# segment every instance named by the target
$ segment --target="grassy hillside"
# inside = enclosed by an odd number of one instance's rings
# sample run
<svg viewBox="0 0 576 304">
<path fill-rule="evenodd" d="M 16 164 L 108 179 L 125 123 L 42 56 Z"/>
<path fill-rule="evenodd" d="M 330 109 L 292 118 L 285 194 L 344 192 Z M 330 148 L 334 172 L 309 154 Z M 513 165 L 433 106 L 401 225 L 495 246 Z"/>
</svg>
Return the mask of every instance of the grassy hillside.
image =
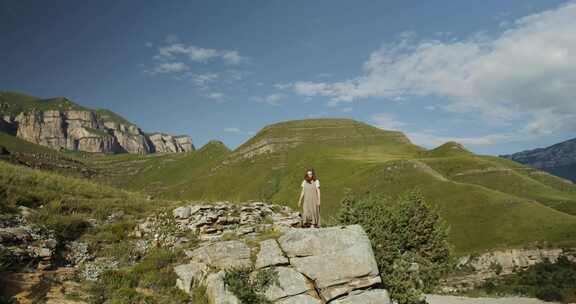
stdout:
<svg viewBox="0 0 576 304">
<path fill-rule="evenodd" d="M 116 211 L 122 210 L 128 214 L 139 214 L 153 209 L 162 207 L 162 204 L 169 204 L 169 201 L 150 201 L 145 195 L 78 178 L 69 177 L 43 170 L 38 170 L 11 164 L 0 160 L 0 208 L 5 212 L 12 212 L 18 206 L 24 206 L 35 208 L 41 205 L 48 207 L 56 203 L 66 212 L 72 217 L 86 215 L 101 219 Z"/>
<path fill-rule="evenodd" d="M 90 164 L 107 173 L 103 181 L 170 199 L 243 200 L 257 199 L 277 201 L 295 207 L 300 191 L 300 183 L 307 167 L 314 167 L 322 184 L 322 213 L 325 220 L 334 215 L 345 192 L 349 190 L 359 193 L 374 191 L 395 194 L 415 186 L 420 187 L 425 195 L 434 203 L 451 226 L 450 239 L 459 254 L 482 251 L 501 247 L 535 245 L 555 246 L 574 245 L 573 235 L 576 230 L 576 186 L 564 180 L 508 160 L 490 156 L 475 155 L 456 143 L 450 142 L 430 151 L 414 145 L 400 132 L 382 130 L 358 121 L 347 119 L 312 119 L 282 122 L 265 127 L 252 138 L 231 152 L 219 142 L 210 142 L 199 150 L 179 155 L 160 155 L 148 156 L 122 155 L 89 159 Z"/>
<path fill-rule="evenodd" d="M 14 164 L 23 165 L 32 168 L 45 170 L 59 173 L 64 175 L 78 177 L 91 177 L 96 174 L 95 170 L 86 165 L 83 161 L 87 154 L 83 152 L 65 151 L 59 151 L 31 143 L 9 134 L 0 132 L 0 147 L 7 153 L 0 155 L 0 159 Z"/>
<path fill-rule="evenodd" d="M 16 115 L 21 112 L 30 110 L 34 108 L 41 110 L 90 110 L 75 103 L 64 97 L 59 97 L 44 99 L 16 92 L 2 91 L 0 94 L 0 104 L 4 104 L 7 106 L 0 108 L 0 114 L 5 115 Z"/>
<path fill-rule="evenodd" d="M 63 111 L 72 110 L 95 111 L 104 120 L 114 122 L 119 124 L 134 125 L 123 117 L 107 109 L 92 109 L 78 104 L 65 97 L 57 97 L 44 99 L 17 92 L 5 91 L 0 91 L 0 116 L 10 115 L 11 116 L 15 116 L 22 112 L 30 111 L 34 108 L 41 111 L 50 110 L 59 110 Z"/>
</svg>

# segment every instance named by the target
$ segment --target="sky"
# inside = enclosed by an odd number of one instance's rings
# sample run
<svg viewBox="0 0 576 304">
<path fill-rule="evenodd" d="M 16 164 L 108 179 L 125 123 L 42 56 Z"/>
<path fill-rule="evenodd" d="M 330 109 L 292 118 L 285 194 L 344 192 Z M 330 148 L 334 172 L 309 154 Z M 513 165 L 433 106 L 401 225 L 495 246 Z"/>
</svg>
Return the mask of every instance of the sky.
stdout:
<svg viewBox="0 0 576 304">
<path fill-rule="evenodd" d="M 576 137 L 576 2 L 548 0 L 480 1 L 271 0 L 141 1 L 57 1 L 0 0 L 0 90 L 15 91 L 44 98 L 64 96 L 84 106 L 110 109 L 138 125 L 143 131 L 190 135 L 197 149 L 212 139 L 222 141 L 233 150 L 267 125 L 286 120 L 328 117 L 351 118 L 388 130 L 401 130 L 416 144 L 430 149 L 452 139 L 478 154 L 498 155 L 547 146 Z"/>
</svg>

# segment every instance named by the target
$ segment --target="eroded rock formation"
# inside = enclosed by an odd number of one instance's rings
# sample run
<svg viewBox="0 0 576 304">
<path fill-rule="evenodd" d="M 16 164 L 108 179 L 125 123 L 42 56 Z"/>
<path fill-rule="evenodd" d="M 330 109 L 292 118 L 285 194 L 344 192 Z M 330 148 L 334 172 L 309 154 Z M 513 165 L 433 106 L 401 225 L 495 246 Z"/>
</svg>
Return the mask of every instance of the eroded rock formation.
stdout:
<svg viewBox="0 0 576 304">
<path fill-rule="evenodd" d="M 288 208 L 274 211 L 274 206 L 261 203 L 254 203 L 243 206 L 219 205 L 215 206 L 186 206 L 175 209 L 172 214 L 178 222 L 180 227 L 198 232 L 204 241 L 192 250 L 186 251 L 189 262 L 175 267 L 174 271 L 178 276 L 177 287 L 190 294 L 197 286 L 204 286 L 210 303 L 241 303 L 225 283 L 226 270 L 241 268 L 253 269 L 252 275 L 256 275 L 259 271 L 272 270 L 277 274 L 277 284 L 270 285 L 261 293 L 272 302 L 285 304 L 296 303 L 361 303 L 388 304 L 390 300 L 387 290 L 381 288 L 381 280 L 369 239 L 361 226 L 357 225 L 322 228 L 297 228 L 300 219 Z M 271 224 L 262 224 L 267 221 Z"/>
<path fill-rule="evenodd" d="M 34 109 L 30 111 L 20 113 L 14 117 L 8 116 L 4 117 L 0 123 L 0 131 L 8 132 L 15 129 L 15 136 L 33 143 L 56 149 L 64 149 L 89 152 L 116 153 L 128 153 L 145 154 L 159 152 L 185 152 L 195 150 L 191 138 L 185 135 L 177 136 L 155 133 L 148 135 L 143 132 L 140 128 L 133 124 L 117 122 L 103 118 L 97 112 L 88 110 L 46 110 L 42 111 Z"/>
</svg>

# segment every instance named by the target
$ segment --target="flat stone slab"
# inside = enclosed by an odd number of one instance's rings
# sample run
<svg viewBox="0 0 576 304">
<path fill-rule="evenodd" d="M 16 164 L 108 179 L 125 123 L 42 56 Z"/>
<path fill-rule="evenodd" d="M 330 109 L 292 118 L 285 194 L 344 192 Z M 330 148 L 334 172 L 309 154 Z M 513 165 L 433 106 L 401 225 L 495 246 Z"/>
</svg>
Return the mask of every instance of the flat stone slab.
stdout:
<svg viewBox="0 0 576 304">
<path fill-rule="evenodd" d="M 278 273 L 278 285 L 272 284 L 267 288 L 264 294 L 269 300 L 274 301 L 279 299 L 301 294 L 314 289 L 314 287 L 303 275 L 292 268 L 288 267 L 273 267 Z"/>
<path fill-rule="evenodd" d="M 205 264 L 192 261 L 189 262 L 191 263 L 179 265 L 174 267 L 174 271 L 178 277 L 176 282 L 176 286 L 187 293 L 191 292 L 192 288 L 200 284 L 202 284 L 208 273 L 209 269 Z"/>
<path fill-rule="evenodd" d="M 219 272 L 208 275 L 206 282 L 206 294 L 211 304 L 241 304 L 237 297 L 228 289 L 224 281 L 225 271 L 219 271 Z"/>
<path fill-rule="evenodd" d="M 260 250 L 257 256 L 255 267 L 259 269 L 270 266 L 279 265 L 284 265 L 289 263 L 289 260 L 285 257 L 278 244 L 275 239 L 271 239 L 260 242 Z"/>
<path fill-rule="evenodd" d="M 199 262 L 221 269 L 243 267 L 250 267 L 252 263 L 250 257 L 251 257 L 251 253 L 250 249 L 244 242 L 236 240 L 229 241 L 223 241 L 205 245 L 192 251 L 185 251 L 185 254 L 193 260 Z"/>
<path fill-rule="evenodd" d="M 369 239 L 361 226 L 357 225 L 341 226 L 324 228 L 290 229 L 278 239 L 280 246 L 290 259 L 290 263 L 295 269 L 314 281 L 322 297 L 326 301 L 360 288 L 365 288 L 381 282 L 378 269 Z"/>
<path fill-rule="evenodd" d="M 321 300 L 317 298 L 307 294 L 300 294 L 302 295 L 297 295 L 295 296 L 282 299 L 274 303 L 281 304 L 321 304 L 322 302 Z"/>
<path fill-rule="evenodd" d="M 375 289 L 373 290 L 369 290 L 356 294 L 349 295 L 342 298 L 337 299 L 329 303 L 338 304 L 388 304 L 392 303 L 390 299 L 388 291 L 384 289 Z"/>
</svg>

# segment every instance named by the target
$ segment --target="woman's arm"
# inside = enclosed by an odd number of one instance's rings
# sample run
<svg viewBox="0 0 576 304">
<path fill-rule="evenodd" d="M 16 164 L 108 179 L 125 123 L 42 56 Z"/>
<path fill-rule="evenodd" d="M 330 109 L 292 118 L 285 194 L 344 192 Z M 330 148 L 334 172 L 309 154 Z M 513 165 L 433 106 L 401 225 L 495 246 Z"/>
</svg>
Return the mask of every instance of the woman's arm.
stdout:
<svg viewBox="0 0 576 304">
<path fill-rule="evenodd" d="M 298 207 L 300 208 L 302 204 L 302 199 L 304 195 L 304 189 L 302 189 L 300 195 L 298 202 Z"/>
<path fill-rule="evenodd" d="M 318 205 L 320 205 L 320 197 L 321 199 L 320 194 L 320 187 L 319 184 L 316 188 L 318 197 Z"/>
</svg>

